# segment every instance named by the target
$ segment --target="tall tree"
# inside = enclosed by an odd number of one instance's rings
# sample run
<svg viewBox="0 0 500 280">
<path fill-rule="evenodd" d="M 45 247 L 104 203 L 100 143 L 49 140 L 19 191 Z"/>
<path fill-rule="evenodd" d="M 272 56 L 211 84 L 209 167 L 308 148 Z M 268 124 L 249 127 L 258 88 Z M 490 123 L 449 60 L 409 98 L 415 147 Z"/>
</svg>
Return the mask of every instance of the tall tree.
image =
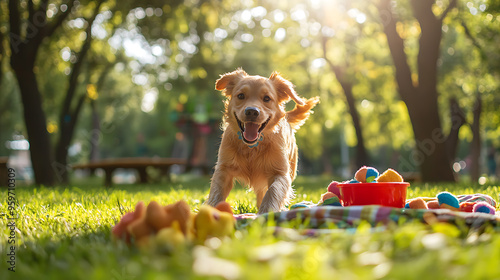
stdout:
<svg viewBox="0 0 500 280">
<path fill-rule="evenodd" d="M 82 93 L 77 99 L 76 105 L 72 106 L 75 97 L 78 84 L 78 80 L 86 57 L 91 47 L 92 41 L 92 27 L 101 7 L 105 0 L 102 0 L 97 2 L 97 3 L 90 18 L 86 19 L 87 25 L 85 32 L 86 36 L 78 53 L 76 56 L 76 61 L 72 66 L 71 72 L 69 76 L 69 82 L 62 108 L 60 113 L 59 124 L 60 131 L 59 135 L 59 139 L 56 146 L 55 161 L 52 165 L 57 172 L 58 179 L 61 183 L 66 184 L 68 183 L 68 168 L 67 164 L 68 150 L 72 140 L 77 120 L 83 105 L 86 98 L 86 93 Z"/>
<path fill-rule="evenodd" d="M 4 71 L 4 63 L 6 55 L 4 42 L 6 38 L 6 34 L 3 30 L 3 23 L 7 21 L 4 17 L 6 17 L 5 16 L 2 10 L 3 2 L 4 1 L 0 2 L 0 85 L 1 87 Z"/>
<path fill-rule="evenodd" d="M 9 41 L 11 54 L 10 61 L 11 66 L 14 71 L 19 86 L 23 107 L 24 119 L 30 143 L 30 150 L 31 158 L 36 184 L 50 185 L 54 185 L 56 181 L 56 174 L 53 168 L 53 160 L 52 147 L 49 134 L 46 128 L 46 117 L 43 107 L 43 102 L 34 69 L 37 56 L 41 45 L 44 39 L 52 36 L 57 29 L 61 26 L 71 12 L 75 1 L 71 0 L 66 4 L 61 5 L 60 12 L 49 22 L 47 16 L 48 0 L 43 0 L 36 6 L 32 0 L 27 1 L 27 13 L 20 11 L 19 0 L 10 0 L 8 4 L 9 12 L 9 24 L 10 28 L 9 37 Z M 23 18 L 23 14 L 27 14 L 27 19 Z"/>
<path fill-rule="evenodd" d="M 481 140 L 480 123 L 482 108 L 482 101 L 481 94 L 478 92 L 476 95 L 476 99 L 475 104 L 473 110 L 473 121 L 471 125 L 471 129 L 473 134 L 473 139 L 472 139 L 470 155 L 472 163 L 470 169 L 470 174 L 472 182 L 477 182 L 480 176 L 480 168 L 479 161 L 481 150 Z"/>
<path fill-rule="evenodd" d="M 487 85 L 484 80 L 485 76 L 492 75 L 497 82 L 500 69 L 498 46 L 499 39 L 497 35 L 499 26 L 497 21 L 493 19 L 500 14 L 500 1 L 491 0 L 487 1 L 486 10 L 478 9 L 484 13 L 472 13 L 470 9 L 475 9 L 473 4 L 468 10 L 465 8 L 460 11 L 460 16 L 459 21 L 464 34 L 470 43 L 478 53 L 482 62 L 480 67 L 476 67 L 475 72 L 478 72 L 477 68 L 484 69 L 484 73 L 474 73 L 475 77 L 483 77 L 477 82 L 481 85 L 475 90 L 475 102 L 472 109 L 473 121 L 469 122 L 472 133 L 472 140 L 470 144 L 470 162 L 469 166 L 471 181 L 477 181 L 481 174 L 481 146 L 483 135 L 487 143 L 493 139 L 493 148 L 498 142 L 498 132 L 495 136 L 495 129 L 498 125 L 496 116 L 499 102 L 498 95 L 498 84 L 496 87 Z M 482 25 L 480 29 L 476 27 Z M 489 91 L 484 89 L 489 87 Z M 490 131 L 492 135 L 488 135 Z M 468 48 L 469 53 L 471 48 Z M 475 28 L 468 28 L 474 26 Z"/>
<path fill-rule="evenodd" d="M 399 89 L 399 93 L 408 110 L 414 133 L 416 148 L 412 155 L 411 162 L 419 167 L 423 181 L 454 181 L 455 179 L 447 154 L 446 143 L 439 114 L 437 85 L 438 63 L 442 33 L 442 26 L 443 20 L 456 5 L 457 0 L 451 0 L 446 8 L 438 17 L 433 11 L 434 0 L 411 0 L 410 2 L 413 13 L 420 26 L 419 50 L 417 58 L 417 79 L 412 78 L 414 74 L 410 67 L 405 49 L 404 40 L 397 31 L 398 19 L 392 8 L 392 0 L 382 0 L 378 7 L 386 36 L 396 70 L 396 79 Z"/>
<path fill-rule="evenodd" d="M 0 30 L 0 85 L 1 87 L 3 76 L 3 63 L 5 55 L 4 42 L 4 37 L 5 37 L 4 33 Z M 1 11 L 0 13 L 1 15 Z"/>
<path fill-rule="evenodd" d="M 323 57 L 327 62 L 331 70 L 335 75 L 338 81 L 341 86 L 345 96 L 355 131 L 356 135 L 357 142 L 356 147 L 356 155 L 355 159 L 356 169 L 357 169 L 365 165 L 369 164 L 369 159 L 365 144 L 361 122 L 361 119 L 358 112 L 356 105 L 356 101 L 353 92 L 353 84 L 350 77 L 346 73 L 349 66 L 348 58 L 345 59 L 345 65 L 340 66 L 335 64 L 328 58 L 327 53 L 327 38 L 323 36 L 322 41 Z"/>
</svg>

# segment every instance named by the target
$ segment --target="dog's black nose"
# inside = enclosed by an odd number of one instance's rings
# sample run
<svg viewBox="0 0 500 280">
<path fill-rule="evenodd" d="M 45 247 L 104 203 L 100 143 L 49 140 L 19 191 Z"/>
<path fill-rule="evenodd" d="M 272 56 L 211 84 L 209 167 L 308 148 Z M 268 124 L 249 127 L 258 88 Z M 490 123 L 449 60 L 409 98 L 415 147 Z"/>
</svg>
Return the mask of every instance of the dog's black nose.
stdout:
<svg viewBox="0 0 500 280">
<path fill-rule="evenodd" d="M 247 107 L 245 110 L 245 115 L 247 118 L 248 119 L 254 120 L 255 119 L 259 116 L 260 112 L 260 110 L 258 108 L 254 107 Z"/>
</svg>

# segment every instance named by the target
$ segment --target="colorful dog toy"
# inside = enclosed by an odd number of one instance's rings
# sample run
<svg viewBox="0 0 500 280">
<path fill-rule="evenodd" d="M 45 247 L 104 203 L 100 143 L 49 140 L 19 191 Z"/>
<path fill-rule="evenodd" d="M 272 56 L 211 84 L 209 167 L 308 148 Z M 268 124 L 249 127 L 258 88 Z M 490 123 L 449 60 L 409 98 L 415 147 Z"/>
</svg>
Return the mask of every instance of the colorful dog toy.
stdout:
<svg viewBox="0 0 500 280">
<path fill-rule="evenodd" d="M 378 183 L 387 182 L 404 182 L 403 177 L 397 172 L 393 169 L 390 168 L 380 175 L 379 174 L 378 170 L 372 167 L 362 166 L 355 174 L 354 179 L 344 182 L 345 183 L 353 184 L 358 183 L 375 183 L 380 182 Z"/>
<path fill-rule="evenodd" d="M 402 176 L 397 172 L 393 169 L 389 168 L 377 178 L 377 182 L 404 182 L 404 180 Z"/>
<path fill-rule="evenodd" d="M 408 200 L 405 208 L 416 209 L 448 209 L 453 211 L 468 212 L 475 212 L 491 214 L 495 214 L 495 209 L 496 203 L 490 196 L 482 194 L 468 195 L 462 195 L 456 196 L 448 192 L 440 192 L 435 198 L 423 197 Z"/>
<path fill-rule="evenodd" d="M 495 208 L 486 202 L 477 202 L 473 207 L 473 212 L 477 212 L 491 214 L 495 215 Z"/>
<path fill-rule="evenodd" d="M 379 175 L 379 171 L 372 167 L 363 166 L 356 172 L 354 177 L 358 182 L 367 183 L 375 182 L 375 181 Z"/>
<path fill-rule="evenodd" d="M 394 169 L 389 169 L 379 176 L 378 170 L 372 167 L 362 166 L 355 174 L 354 178 L 343 183 L 348 184 L 368 183 L 391 182 L 402 182 L 404 181 L 401 175 L 399 175 Z M 340 192 L 340 188 L 338 186 L 339 182 L 334 181 L 329 184 L 326 193 L 322 194 L 321 198 L 317 205 L 319 206 L 323 205 L 342 206 L 342 196 Z M 295 208 L 306 207 L 299 204 L 297 204 L 293 206 L 291 208 Z"/>
<path fill-rule="evenodd" d="M 342 206 L 340 198 L 341 198 L 340 190 L 337 185 L 340 183 L 333 180 L 329 185 L 326 193 L 322 194 L 320 201 L 318 202 L 318 206 L 320 205 L 341 206 Z"/>
<path fill-rule="evenodd" d="M 449 209 L 453 211 L 459 211 L 460 208 L 459 201 L 454 195 L 448 192 L 442 192 L 437 195 L 437 198 L 440 208 L 444 208 Z"/>
<path fill-rule="evenodd" d="M 188 242 L 192 242 L 203 243 L 208 237 L 216 237 L 220 238 L 231 235 L 234 230 L 234 226 L 235 222 L 231 208 L 226 202 L 219 203 L 216 208 L 206 205 L 201 206 L 197 214 L 192 213 L 187 203 L 182 201 L 172 204 L 166 206 L 162 206 L 155 201 L 151 201 L 147 207 L 141 200 L 136 206 L 134 211 L 125 214 L 112 230 L 114 236 L 127 242 L 136 244 L 140 247 L 147 246 L 153 244 L 166 244 L 174 246 Z"/>
</svg>

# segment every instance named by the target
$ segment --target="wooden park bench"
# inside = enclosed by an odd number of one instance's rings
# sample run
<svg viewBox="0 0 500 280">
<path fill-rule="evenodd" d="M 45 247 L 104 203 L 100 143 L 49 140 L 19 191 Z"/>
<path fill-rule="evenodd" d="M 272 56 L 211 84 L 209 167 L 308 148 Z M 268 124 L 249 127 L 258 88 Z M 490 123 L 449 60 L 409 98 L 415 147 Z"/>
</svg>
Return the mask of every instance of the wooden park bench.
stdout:
<svg viewBox="0 0 500 280">
<path fill-rule="evenodd" d="M 74 169 L 90 169 L 92 173 L 95 169 L 103 169 L 105 173 L 105 186 L 111 186 L 112 184 L 113 172 L 117 169 L 121 168 L 126 169 L 135 169 L 139 176 L 140 183 L 148 183 L 148 178 L 146 168 L 151 167 L 160 169 L 160 171 L 168 176 L 169 174 L 170 167 L 174 165 L 184 165 L 187 163 L 187 159 L 169 158 L 155 158 L 139 157 L 137 158 L 123 158 L 105 159 L 84 164 L 76 164 L 71 167 Z"/>
</svg>

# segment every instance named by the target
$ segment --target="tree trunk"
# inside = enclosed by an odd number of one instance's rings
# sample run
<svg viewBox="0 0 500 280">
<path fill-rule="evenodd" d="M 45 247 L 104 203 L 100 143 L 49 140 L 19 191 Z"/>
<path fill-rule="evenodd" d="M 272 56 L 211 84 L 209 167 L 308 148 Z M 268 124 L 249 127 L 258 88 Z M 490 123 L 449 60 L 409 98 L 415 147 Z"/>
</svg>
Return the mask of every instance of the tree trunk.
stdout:
<svg viewBox="0 0 500 280">
<path fill-rule="evenodd" d="M 433 106 L 427 100 L 423 99 L 418 101 L 416 100 L 412 102 L 412 106 L 407 105 L 414 133 L 415 141 L 416 146 L 410 157 L 410 163 L 415 165 L 415 167 L 419 167 L 423 181 L 427 182 L 448 181 L 455 181 L 455 177 L 451 168 L 451 164 L 448 160 L 446 145 L 446 138 L 443 134 L 437 108 L 437 99 Z"/>
<path fill-rule="evenodd" d="M 102 138 L 102 135 L 100 123 L 100 119 L 97 107 L 97 97 L 93 97 L 96 99 L 90 99 L 91 113 L 91 132 L 89 136 L 90 144 L 89 162 L 94 162 L 100 159 L 100 155 L 99 144 Z M 102 92 L 103 87 L 108 75 L 113 67 L 121 58 L 117 58 L 114 62 L 109 62 L 103 70 L 96 84 L 97 93 Z M 91 73 L 88 73 L 89 78 Z"/>
<path fill-rule="evenodd" d="M 56 180 L 53 163 L 52 145 L 49 134 L 46 128 L 46 117 L 42 107 L 42 100 L 35 75 L 32 70 L 32 66 L 22 61 L 10 60 L 14 65 L 12 66 L 16 75 L 21 95 L 23 106 L 23 111 L 30 147 L 30 154 L 35 180 L 35 184 L 40 185 L 51 186 L 55 184 L 55 178 Z"/>
<path fill-rule="evenodd" d="M 3 63 L 5 56 L 5 50 L 3 46 L 4 37 L 4 33 L 0 31 L 0 86 L 1 86 L 3 78 Z"/>
<path fill-rule="evenodd" d="M 70 169 L 67 163 L 68 149 L 72 140 L 75 126 L 85 98 L 85 94 L 82 95 L 73 111 L 71 106 L 76 92 L 79 77 L 83 66 L 83 62 L 87 54 L 91 47 L 92 39 L 92 26 L 95 19 L 99 12 L 101 6 L 104 0 L 98 2 L 95 8 L 91 18 L 87 20 L 86 38 L 77 56 L 77 61 L 73 65 L 69 79 L 69 83 L 64 102 L 62 108 L 59 121 L 60 133 L 56 148 L 56 162 L 58 169 L 58 178 L 62 184 L 68 185 L 69 181 L 69 171 Z"/>
<path fill-rule="evenodd" d="M 38 87 L 36 76 L 33 70 L 37 52 L 41 42 L 42 38 L 38 37 L 34 37 L 29 41 L 19 41 L 20 23 L 16 1 L 9 1 L 10 17 L 10 24 L 11 28 L 10 39 L 11 56 L 10 61 L 11 66 L 14 71 L 19 87 L 23 108 L 23 114 L 30 146 L 30 156 L 35 179 L 35 184 L 40 185 L 51 186 L 55 184 L 55 178 L 54 165 L 50 136 L 47 130 L 46 116 L 43 109 L 42 97 Z"/>
<path fill-rule="evenodd" d="M 450 132 L 446 140 L 446 145 L 448 157 L 449 162 L 451 163 L 455 160 L 459 139 L 459 131 L 462 126 L 466 123 L 465 113 L 463 111 L 455 98 L 450 98 L 449 102 L 450 106 L 450 110 L 451 124 Z"/>
<path fill-rule="evenodd" d="M 57 173 L 58 179 L 62 184 L 67 185 L 69 182 L 69 171 L 70 169 L 67 162 L 68 150 L 69 147 L 74 134 L 74 130 L 77 122 L 78 117 L 86 97 L 85 95 L 82 95 L 79 100 L 77 105 L 73 113 L 66 115 L 62 122 L 60 124 L 61 131 L 60 131 L 58 143 L 56 147 L 56 159 Z"/>
<path fill-rule="evenodd" d="M 346 66 L 342 68 L 338 66 L 333 64 L 327 57 L 327 39 L 323 37 L 322 41 L 323 53 L 323 57 L 329 65 L 332 72 L 334 73 L 344 92 L 355 131 L 357 139 L 356 152 L 356 156 L 355 160 L 356 170 L 365 165 L 369 165 L 369 158 L 364 142 L 364 138 L 362 132 L 362 127 L 360 118 L 356 106 L 356 102 L 352 90 L 352 84 L 346 76 L 344 69 L 349 66 Z"/>
<path fill-rule="evenodd" d="M 53 160 L 52 147 L 49 134 L 46 128 L 47 124 L 42 102 L 42 97 L 38 87 L 36 76 L 33 70 L 39 48 L 44 39 L 51 36 L 63 23 L 71 11 L 75 1 L 74 0 L 67 2 L 67 10 L 59 13 L 51 22 L 47 22 L 46 16 L 47 6 L 47 1 L 41 1 L 36 8 L 33 1 L 28 1 L 28 15 L 27 20 L 21 17 L 27 13 L 21 13 L 19 9 L 19 1 L 13 0 L 9 0 L 8 4 L 9 12 L 9 44 L 11 53 L 10 62 L 11 66 L 14 71 L 19 87 L 22 101 L 24 118 L 30 145 L 30 154 L 36 185 L 42 185 L 51 186 L 55 184 L 56 175 L 55 170 L 56 166 Z"/>
<path fill-rule="evenodd" d="M 100 121 L 98 111 L 97 113 L 96 102 L 93 100 L 91 100 L 91 111 L 92 111 L 91 115 L 92 115 L 91 119 L 92 125 L 91 134 L 89 135 L 90 145 L 89 162 L 94 162 L 98 160 L 99 160 L 99 143 L 101 135 L 100 128 Z"/>
<path fill-rule="evenodd" d="M 364 142 L 364 138 L 362 133 L 362 129 L 361 122 L 356 106 L 354 97 L 352 91 L 352 84 L 340 82 L 345 94 L 349 109 L 350 114 L 353 122 L 353 126 L 354 126 L 357 139 L 355 165 L 356 163 L 356 170 L 365 165 L 369 165 L 368 158 L 368 154 Z"/>
<path fill-rule="evenodd" d="M 427 182 L 442 181 L 456 181 L 448 158 L 446 145 L 439 116 L 437 84 L 437 61 L 439 57 L 439 50 L 442 33 L 442 20 L 446 15 L 456 4 L 456 0 L 451 0 L 445 11 L 437 18 L 432 11 L 433 1 L 427 1 L 411 0 L 413 14 L 420 24 L 421 32 L 419 43 L 419 51 L 417 59 L 418 80 L 414 81 L 411 70 L 408 64 L 404 43 L 396 28 L 397 22 L 396 15 L 393 14 L 390 0 L 382 0 L 379 10 L 390 50 L 396 70 L 396 79 L 401 97 L 407 106 L 414 133 L 416 146 L 410 157 L 406 162 L 420 169 L 422 180 Z"/>
<path fill-rule="evenodd" d="M 480 176 L 480 160 L 479 162 L 480 156 L 481 145 L 480 122 L 480 117 L 482 110 L 482 101 L 480 93 L 477 93 L 476 100 L 473 111 L 473 116 L 474 118 L 471 129 L 472 129 L 473 137 L 471 145 L 470 160 L 471 158 L 470 167 L 470 174 L 472 182 L 477 182 Z"/>
</svg>

